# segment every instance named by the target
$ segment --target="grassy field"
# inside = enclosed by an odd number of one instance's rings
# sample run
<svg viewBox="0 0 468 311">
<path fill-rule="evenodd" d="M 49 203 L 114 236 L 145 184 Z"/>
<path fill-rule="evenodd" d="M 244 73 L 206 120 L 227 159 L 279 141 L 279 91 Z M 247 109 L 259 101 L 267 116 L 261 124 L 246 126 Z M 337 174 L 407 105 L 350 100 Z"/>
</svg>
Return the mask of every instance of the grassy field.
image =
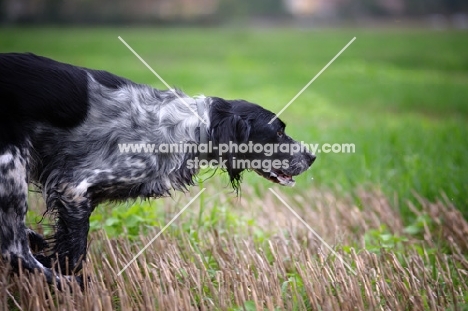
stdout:
<svg viewBox="0 0 468 311">
<path fill-rule="evenodd" d="M 290 135 L 307 143 L 354 143 L 357 151 L 352 154 L 319 153 L 312 169 L 297 178 L 295 188 L 279 188 L 253 174 L 246 173 L 241 200 L 236 198 L 221 175 L 199 183 L 209 189 L 125 272 L 117 278 L 115 273 L 190 200 L 190 196 L 177 194 L 171 199 L 115 206 L 100 206 L 92 217 L 91 254 L 85 272 L 92 278 L 85 292 L 59 293 L 46 286 L 40 291 L 33 285 L 43 281 L 35 276 L 23 276 L 28 282 L 19 281 L 0 268 L 0 309 L 88 309 L 231 310 L 402 309 L 467 309 L 468 269 L 466 237 L 468 225 L 462 215 L 468 218 L 468 65 L 466 33 L 411 30 L 327 30 L 139 29 L 90 29 L 2 29 L 0 52 L 28 51 L 82 66 L 103 69 L 158 88 L 165 87 L 116 37 L 121 36 L 169 83 L 192 95 L 200 94 L 247 99 L 277 112 L 353 37 L 358 38 L 282 115 Z M 272 186 L 351 266 L 355 274 L 327 249 L 267 190 Z M 29 220 L 37 219 L 43 205 L 35 203 Z"/>
</svg>

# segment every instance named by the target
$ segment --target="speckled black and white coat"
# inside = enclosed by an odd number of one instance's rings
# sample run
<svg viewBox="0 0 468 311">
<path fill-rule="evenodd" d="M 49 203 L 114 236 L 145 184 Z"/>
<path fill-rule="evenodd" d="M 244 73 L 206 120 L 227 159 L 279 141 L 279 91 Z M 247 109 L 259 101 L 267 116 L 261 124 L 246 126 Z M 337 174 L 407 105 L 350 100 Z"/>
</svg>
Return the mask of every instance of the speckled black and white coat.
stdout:
<svg viewBox="0 0 468 311">
<path fill-rule="evenodd" d="M 197 101 L 177 90 L 177 95 L 171 90 L 162 91 L 101 71 L 74 66 L 31 54 L 10 53 L 0 55 L 0 235 L 2 255 L 17 269 L 20 261 L 23 267 L 29 270 L 38 269 L 43 271 L 49 283 L 54 279 L 51 267 L 56 263 L 63 273 L 78 272 L 86 255 L 89 217 L 96 205 L 103 201 L 166 196 L 173 190 L 184 190 L 192 183 L 197 170 L 186 165 L 187 161 L 196 157 L 196 153 L 120 153 L 117 144 L 139 142 L 159 144 L 185 142 L 200 143 L 200 129 L 206 130 L 208 139 L 214 144 L 233 142 L 246 142 L 298 144 L 284 133 L 285 124 L 280 119 L 267 123 L 275 115 L 257 105 L 241 100 L 226 100 L 215 97 L 205 97 L 202 117 L 209 124 L 200 128 L 201 119 L 192 112 L 197 110 Z M 48 257 L 41 250 L 49 248 L 44 238 L 25 226 L 24 220 L 27 210 L 28 182 L 40 186 L 48 210 L 57 216 L 56 230 Z M 286 170 L 273 172 L 256 170 L 262 176 L 278 183 L 276 175 L 289 177 L 300 174 L 312 164 L 315 157 L 306 151 L 292 155 L 280 153 L 270 156 L 275 159 L 288 158 L 292 165 Z M 226 170 L 235 189 L 239 187 L 242 169 L 234 168 L 231 164 L 233 158 L 251 158 L 260 156 L 228 153 L 219 157 L 229 160 Z M 215 151 L 207 156 L 216 159 L 219 154 Z M 40 251 L 33 255 L 31 248 Z M 58 259 L 55 263 L 50 259 Z"/>
</svg>

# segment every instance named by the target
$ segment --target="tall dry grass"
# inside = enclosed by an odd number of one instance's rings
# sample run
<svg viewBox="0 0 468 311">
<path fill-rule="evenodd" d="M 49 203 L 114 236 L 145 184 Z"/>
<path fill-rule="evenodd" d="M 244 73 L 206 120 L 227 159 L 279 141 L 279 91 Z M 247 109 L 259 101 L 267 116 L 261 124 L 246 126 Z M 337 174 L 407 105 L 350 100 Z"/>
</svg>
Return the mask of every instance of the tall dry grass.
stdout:
<svg viewBox="0 0 468 311">
<path fill-rule="evenodd" d="M 205 206 L 194 206 L 152 244 L 120 277 L 116 275 L 154 235 L 159 229 L 134 241 L 124 237 L 108 238 L 104 231 L 93 232 L 90 237 L 90 252 L 84 273 L 89 279 L 83 292 L 72 283 L 72 290 L 59 291 L 53 286 L 47 285 L 41 275 L 11 275 L 4 263 L 0 263 L 0 310 L 442 310 L 459 310 L 467 308 L 468 279 L 467 242 L 468 224 L 454 206 L 447 200 L 432 202 L 419 198 L 422 207 L 413 207 L 416 216 L 424 215 L 427 219 L 419 234 L 409 234 L 400 215 L 384 196 L 377 192 L 358 191 L 356 195 L 361 203 L 357 206 L 355 200 L 338 198 L 330 192 L 314 192 L 283 196 L 308 224 L 338 252 L 339 257 L 332 253 L 306 228 L 267 190 L 261 199 L 253 189 L 244 189 L 242 200 L 226 195 L 213 193 L 205 197 Z M 228 206 L 228 213 L 218 221 L 197 227 L 193 219 L 199 216 L 202 208 L 204 215 L 209 213 L 211 205 Z M 386 237 L 399 237 L 395 246 L 370 249 L 368 232 L 379 232 L 385 228 Z M 180 206 L 171 199 L 162 204 L 170 220 Z M 243 223 L 232 219 L 233 215 L 249 215 Z M 340 258 L 350 265 L 353 271 L 346 267 Z"/>
</svg>

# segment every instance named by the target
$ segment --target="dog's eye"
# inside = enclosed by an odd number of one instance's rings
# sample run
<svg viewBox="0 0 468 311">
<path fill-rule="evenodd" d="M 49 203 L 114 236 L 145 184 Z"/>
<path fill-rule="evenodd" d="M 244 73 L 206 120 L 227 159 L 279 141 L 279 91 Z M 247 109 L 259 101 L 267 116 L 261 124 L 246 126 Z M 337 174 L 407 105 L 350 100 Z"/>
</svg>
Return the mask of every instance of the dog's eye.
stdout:
<svg viewBox="0 0 468 311">
<path fill-rule="evenodd" d="M 278 131 L 277 134 L 277 136 L 281 138 L 284 134 L 284 132 L 280 131 Z"/>
</svg>

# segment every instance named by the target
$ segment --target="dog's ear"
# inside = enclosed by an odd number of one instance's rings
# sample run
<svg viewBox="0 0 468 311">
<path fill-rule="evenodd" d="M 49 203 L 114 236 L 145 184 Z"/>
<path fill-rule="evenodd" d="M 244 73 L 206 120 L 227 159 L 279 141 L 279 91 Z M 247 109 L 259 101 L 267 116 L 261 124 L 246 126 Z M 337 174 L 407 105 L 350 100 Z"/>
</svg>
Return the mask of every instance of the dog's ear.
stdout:
<svg viewBox="0 0 468 311">
<path fill-rule="evenodd" d="M 234 113 L 232 108 L 232 104 L 224 100 L 215 98 L 212 103 L 210 114 L 210 138 L 214 146 L 219 146 L 222 144 L 229 147 L 229 151 L 220 154 L 220 148 L 215 149 L 213 155 L 218 162 L 221 158 L 225 163 L 225 167 L 223 167 L 229 175 L 231 185 L 238 193 L 242 177 L 241 174 L 244 169 L 238 160 L 244 158 L 244 154 L 240 153 L 237 147 L 241 144 L 248 142 L 250 131 L 250 124 L 240 116 Z M 236 145 L 232 148 L 230 147 Z"/>
</svg>

